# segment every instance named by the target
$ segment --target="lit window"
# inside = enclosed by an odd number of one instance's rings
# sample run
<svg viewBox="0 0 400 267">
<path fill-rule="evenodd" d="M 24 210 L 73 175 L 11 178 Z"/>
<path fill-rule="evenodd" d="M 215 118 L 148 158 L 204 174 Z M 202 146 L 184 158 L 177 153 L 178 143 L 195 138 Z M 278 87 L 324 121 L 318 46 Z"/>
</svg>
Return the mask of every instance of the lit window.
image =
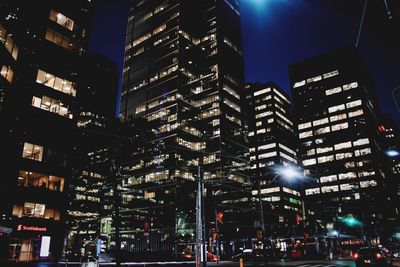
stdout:
<svg viewBox="0 0 400 267">
<path fill-rule="evenodd" d="M 367 144 L 369 144 L 370 143 L 368 138 L 361 138 L 363 139 L 359 139 L 353 142 L 353 145 L 356 146 L 361 146 Z"/>
<path fill-rule="evenodd" d="M 259 90 L 255 92 L 254 91 L 254 96 L 256 96 L 264 94 L 271 91 L 271 88 L 266 88 L 264 89 Z"/>
<path fill-rule="evenodd" d="M 329 119 L 328 118 L 325 118 L 321 119 L 313 121 L 313 126 L 316 126 L 321 125 L 327 123 L 329 123 Z"/>
<path fill-rule="evenodd" d="M 266 129 L 264 128 L 262 129 L 260 129 L 255 132 L 258 134 L 265 133 L 266 131 Z"/>
<path fill-rule="evenodd" d="M 260 150 L 264 150 L 276 147 L 276 143 L 270 143 L 272 144 L 263 145 L 258 147 L 259 152 Z"/>
<path fill-rule="evenodd" d="M 315 130 L 314 133 L 316 135 L 328 133 L 330 132 L 330 127 L 328 126 L 326 127 L 320 128 Z"/>
<path fill-rule="evenodd" d="M 293 195 L 300 196 L 300 193 L 298 191 L 284 187 L 282 187 L 284 193 L 285 192 Z"/>
<path fill-rule="evenodd" d="M 45 213 L 45 206 L 44 204 L 40 204 L 34 203 L 25 202 L 24 205 L 23 213 L 23 217 L 35 217 L 40 218 L 44 217 Z"/>
<path fill-rule="evenodd" d="M 287 160 L 296 164 L 297 164 L 297 160 L 294 158 L 282 152 L 279 153 L 281 157 Z"/>
<path fill-rule="evenodd" d="M 1 69 L 0 75 L 2 76 L 10 83 L 12 82 L 14 73 L 12 69 L 8 66 L 3 65 Z"/>
<path fill-rule="evenodd" d="M 323 74 L 323 78 L 325 79 L 336 76 L 340 73 L 338 72 L 340 71 L 336 70 L 334 71 L 333 71 Z"/>
<path fill-rule="evenodd" d="M 359 106 L 363 103 L 362 102 L 361 100 L 357 100 L 349 102 L 346 104 L 347 109 L 348 108 L 350 108 L 354 107 Z"/>
<path fill-rule="evenodd" d="M 340 186 L 340 190 L 343 191 L 358 189 L 359 187 L 358 183 L 348 183 L 344 184 L 341 184 Z"/>
<path fill-rule="evenodd" d="M 364 148 L 366 149 L 356 150 L 354 152 L 356 157 L 361 156 L 368 155 L 366 154 L 371 154 L 371 149 L 369 148 Z"/>
<path fill-rule="evenodd" d="M 76 42 L 72 39 L 48 28 L 46 33 L 45 36 L 46 40 L 47 40 L 64 48 L 71 51 L 79 51 L 80 53 L 80 48 Z"/>
<path fill-rule="evenodd" d="M 257 106 L 256 105 L 255 110 L 258 111 L 265 109 L 267 107 L 266 104 L 262 104 L 264 105 Z"/>
<path fill-rule="evenodd" d="M 354 172 L 349 172 L 347 173 L 341 173 L 337 176 L 339 176 L 339 180 L 352 179 L 357 178 L 357 174 Z"/>
<path fill-rule="evenodd" d="M 299 82 L 296 82 L 293 86 L 293 88 L 296 88 L 302 86 L 306 84 L 306 82 L 307 81 L 303 80 Z"/>
<path fill-rule="evenodd" d="M 318 154 L 325 153 L 332 151 L 333 151 L 333 147 L 319 147 L 321 148 L 317 148 L 317 150 L 316 150 Z"/>
<path fill-rule="evenodd" d="M 313 132 L 311 131 L 306 131 L 308 132 L 303 132 L 299 134 L 299 138 L 302 139 L 308 137 L 313 136 Z"/>
<path fill-rule="evenodd" d="M 317 76 L 307 79 L 307 83 L 316 82 L 322 80 L 322 76 L 320 75 L 318 76 Z"/>
<path fill-rule="evenodd" d="M 240 100 L 240 96 L 234 89 L 229 86 L 225 84 L 223 86 L 223 90 L 227 92 L 231 95 L 238 99 L 239 100 Z M 256 110 L 258 110 L 257 107 Z"/>
<path fill-rule="evenodd" d="M 321 191 L 322 193 L 337 192 L 339 191 L 339 187 L 338 185 L 334 185 L 332 186 L 325 186 L 321 187 Z"/>
<path fill-rule="evenodd" d="M 52 113 L 55 113 L 61 116 L 67 117 L 70 119 L 74 118 L 73 117 L 72 113 L 68 106 L 64 105 L 61 101 L 45 96 L 41 98 L 33 96 L 32 101 L 32 106 L 48 111 Z"/>
<path fill-rule="evenodd" d="M 318 163 L 323 163 L 327 162 L 334 161 L 334 156 L 332 155 L 328 155 L 330 156 L 326 156 L 318 157 Z"/>
<path fill-rule="evenodd" d="M 363 109 L 359 109 L 352 112 L 349 112 L 348 114 L 350 118 L 353 117 L 359 116 L 363 114 L 363 112 L 364 114 Z"/>
<path fill-rule="evenodd" d="M 256 119 L 268 116 L 274 114 L 270 111 L 268 111 L 258 114 L 255 115 Z"/>
<path fill-rule="evenodd" d="M 279 147 L 291 154 L 295 156 L 296 156 L 296 152 L 293 150 L 282 144 L 279 144 Z"/>
<path fill-rule="evenodd" d="M 35 187 L 41 189 L 45 189 L 53 191 L 63 192 L 64 190 L 64 178 L 53 176 L 51 176 L 39 173 L 33 172 L 24 171 L 20 171 L 19 173 L 18 180 L 18 186 L 25 187 Z"/>
<path fill-rule="evenodd" d="M 306 152 L 307 156 L 310 156 L 315 155 L 315 149 L 311 149 Z"/>
<path fill-rule="evenodd" d="M 302 164 L 304 165 L 302 166 L 307 166 L 316 164 L 317 162 L 315 158 L 313 158 L 311 159 L 303 160 Z"/>
<path fill-rule="evenodd" d="M 288 103 L 290 103 L 289 99 L 277 90 L 274 88 L 273 90 L 275 94 L 276 94 L 282 99 Z M 278 98 L 274 97 L 276 98 L 274 99 L 280 99 Z"/>
<path fill-rule="evenodd" d="M 341 114 L 335 115 L 330 117 L 330 121 L 333 122 L 340 120 L 346 119 L 347 117 L 346 113 Z"/>
<path fill-rule="evenodd" d="M 343 85 L 343 89 L 344 91 L 349 90 L 355 88 L 359 87 L 358 86 L 358 83 L 356 82 L 354 82 L 349 84 Z"/>
<path fill-rule="evenodd" d="M 53 21 L 66 28 L 72 31 L 74 26 L 74 21 L 67 17 L 61 13 L 54 11 L 56 10 L 51 10 L 49 19 L 50 18 Z"/>
<path fill-rule="evenodd" d="M 280 192 L 280 187 L 273 187 L 271 188 L 265 188 L 260 190 L 261 192 L 261 194 L 267 194 L 276 192 Z M 252 193 L 252 195 L 258 195 L 258 190 L 253 190 Z"/>
<path fill-rule="evenodd" d="M 132 42 L 131 47 L 134 47 L 145 41 L 151 37 L 151 33 L 147 33 L 144 35 L 139 37 Z M 130 48 L 129 46 L 128 48 Z"/>
<path fill-rule="evenodd" d="M 372 176 L 376 174 L 375 171 L 371 170 L 372 171 L 363 171 L 358 173 L 359 177 L 363 177 Z"/>
<path fill-rule="evenodd" d="M 153 30 L 153 35 L 157 34 L 166 29 L 166 24 L 164 24 L 160 26 Z"/>
<path fill-rule="evenodd" d="M 38 161 L 42 161 L 43 155 L 43 150 L 44 150 L 43 146 L 41 146 L 25 142 L 24 144 L 22 156 L 24 158 L 30 159 Z"/>
<path fill-rule="evenodd" d="M 300 130 L 311 127 L 312 126 L 311 122 L 306 122 L 308 123 L 303 123 L 298 125 L 298 129 Z"/>
<path fill-rule="evenodd" d="M 5 39 L 5 40 L 4 44 L 7 50 L 11 55 L 14 59 L 15 60 L 17 60 L 18 52 L 19 51 L 18 48 L 15 43 L 11 36 L 11 34 L 8 34 Z"/>
<path fill-rule="evenodd" d="M 277 156 L 277 152 L 275 151 L 273 152 L 272 152 L 261 154 L 257 157 L 260 159 L 268 158 L 272 157 Z"/>
<path fill-rule="evenodd" d="M 352 146 L 350 141 L 346 142 L 345 142 L 334 145 L 335 150 L 339 150 L 349 148 L 353 147 Z"/>
<path fill-rule="evenodd" d="M 327 96 L 330 95 L 334 94 L 339 93 L 343 90 L 342 89 L 341 87 L 337 87 L 335 88 L 326 90 L 325 93 Z"/>
<path fill-rule="evenodd" d="M 350 158 L 353 156 L 353 153 L 349 152 L 347 153 L 340 153 L 336 154 L 336 160 L 340 160 Z"/>
<path fill-rule="evenodd" d="M 330 176 L 326 176 L 320 177 L 320 183 L 324 183 L 337 181 L 337 176 L 335 175 L 328 175 Z"/>
<path fill-rule="evenodd" d="M 372 187 L 377 186 L 377 181 L 373 180 L 369 180 L 371 181 L 361 181 L 360 183 L 360 187 L 363 188 Z"/>
<path fill-rule="evenodd" d="M 333 132 L 334 131 L 340 130 L 344 129 L 347 129 L 348 127 L 348 123 L 346 122 L 344 123 L 342 123 L 331 126 Z"/>
<path fill-rule="evenodd" d="M 256 121 L 256 126 L 262 126 L 262 121 L 258 121 L 257 123 Z"/>
<path fill-rule="evenodd" d="M 36 82 L 44 85 L 51 88 L 69 95 L 76 96 L 76 88 L 75 90 L 76 85 L 72 82 L 67 80 L 45 72 L 44 71 L 39 69 L 37 75 Z"/>
<path fill-rule="evenodd" d="M 339 105 L 331 107 L 328 109 L 329 113 L 333 113 L 338 111 L 345 110 L 345 106 L 346 105 L 343 104 Z"/>
<path fill-rule="evenodd" d="M 320 194 L 320 188 L 310 188 L 312 189 L 307 189 L 305 190 L 305 194 L 308 195 Z"/>
</svg>

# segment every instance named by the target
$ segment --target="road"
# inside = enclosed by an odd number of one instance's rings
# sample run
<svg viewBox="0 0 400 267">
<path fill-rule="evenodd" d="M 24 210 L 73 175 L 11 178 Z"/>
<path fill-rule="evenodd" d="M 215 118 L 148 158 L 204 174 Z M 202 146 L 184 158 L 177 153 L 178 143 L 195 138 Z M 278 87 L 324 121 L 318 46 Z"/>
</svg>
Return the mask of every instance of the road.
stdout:
<svg viewBox="0 0 400 267">
<path fill-rule="evenodd" d="M 284 261 L 271 262 L 266 265 L 263 263 L 256 263 L 244 262 L 244 267 L 277 267 L 282 266 L 305 267 L 355 267 L 354 261 L 348 260 L 335 260 L 331 261 L 325 260 L 327 261 L 296 261 L 282 262 Z M 177 262 L 147 263 L 124 263 L 120 266 L 125 267 L 154 267 L 158 266 L 169 267 L 193 267 L 195 266 L 194 262 L 187 263 Z M 34 264 L 17 264 L 9 265 L 0 264 L 1 267 L 66 267 L 65 263 L 38 263 Z M 207 267 L 239 267 L 239 262 L 222 261 L 219 264 L 215 263 L 207 263 Z M 85 264 L 80 264 L 76 263 L 74 264 L 68 264 L 67 267 L 96 267 L 95 263 Z M 115 266 L 115 263 L 110 263 L 106 264 L 100 263 L 99 267 Z M 400 266 L 400 262 L 395 262 L 393 266 Z"/>
<path fill-rule="evenodd" d="M 244 263 L 244 267 L 265 267 L 263 266 L 272 267 L 284 266 L 307 267 L 344 267 L 342 266 L 351 267 L 355 267 L 355 265 L 353 261 L 340 260 L 335 260 L 333 261 L 300 261 L 286 262 L 280 261 L 282 262 L 271 262 L 266 265 L 263 264 L 265 263 L 250 263 L 246 262 Z M 220 264 L 212 263 L 211 263 L 206 266 L 210 266 L 217 267 L 215 266 L 228 267 L 238 267 L 240 263 L 234 262 L 221 262 Z"/>
<path fill-rule="evenodd" d="M 307 267 L 341 267 L 345 266 L 350 267 L 355 267 L 354 262 L 350 261 L 340 261 L 307 261 L 279 262 L 272 262 L 265 266 L 264 263 L 256 263 L 244 262 L 244 267 L 273 267 L 284 266 Z M 159 263 L 141 263 L 123 263 L 122 266 L 125 267 L 154 267 L 158 266 L 169 267 L 193 267 L 195 266 L 194 262 L 186 263 L 181 262 Z M 15 264 L 9 266 L 11 267 L 66 267 L 65 263 L 33 263 L 29 264 Z M 218 264 L 216 263 L 207 263 L 207 267 L 239 267 L 239 262 L 223 261 Z M 71 263 L 66 266 L 69 267 L 97 267 L 94 263 L 87 264 Z M 115 266 L 115 263 L 111 263 L 105 264 L 100 263 L 99 267 Z M 1 265 L 1 267 L 7 267 L 2 265 Z"/>
</svg>

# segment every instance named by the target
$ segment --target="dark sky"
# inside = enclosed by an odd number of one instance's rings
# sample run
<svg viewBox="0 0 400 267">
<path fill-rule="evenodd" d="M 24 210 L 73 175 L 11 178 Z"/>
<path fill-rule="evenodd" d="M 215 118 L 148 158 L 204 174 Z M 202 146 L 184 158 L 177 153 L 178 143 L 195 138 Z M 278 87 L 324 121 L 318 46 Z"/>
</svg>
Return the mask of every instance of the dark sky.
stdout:
<svg viewBox="0 0 400 267">
<path fill-rule="evenodd" d="M 365 0 L 239 0 L 241 7 L 242 29 L 245 63 L 245 72 L 246 82 L 261 82 L 274 81 L 290 94 L 290 87 L 288 79 L 288 65 L 315 55 L 346 45 L 355 45 Z M 378 91 L 382 111 L 393 115 L 400 126 L 400 114 L 392 97 L 391 91 L 400 84 L 400 29 L 392 27 L 387 17 L 384 0 L 369 0 L 359 43 L 359 53 L 369 69 Z M 119 62 L 120 72 L 122 69 L 126 24 L 129 4 L 129 0 L 98 0 L 99 4 L 95 14 L 93 32 L 90 42 L 90 51 L 102 54 Z"/>
</svg>

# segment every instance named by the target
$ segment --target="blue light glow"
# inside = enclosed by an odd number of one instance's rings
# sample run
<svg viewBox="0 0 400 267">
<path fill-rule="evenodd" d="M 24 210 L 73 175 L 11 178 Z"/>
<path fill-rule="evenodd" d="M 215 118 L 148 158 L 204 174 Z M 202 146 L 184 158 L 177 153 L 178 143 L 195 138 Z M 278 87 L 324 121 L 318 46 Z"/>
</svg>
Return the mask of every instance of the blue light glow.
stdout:
<svg viewBox="0 0 400 267">
<path fill-rule="evenodd" d="M 394 150 L 389 150 L 385 152 L 386 155 L 390 157 L 396 157 L 400 155 L 400 153 L 398 151 Z"/>
</svg>

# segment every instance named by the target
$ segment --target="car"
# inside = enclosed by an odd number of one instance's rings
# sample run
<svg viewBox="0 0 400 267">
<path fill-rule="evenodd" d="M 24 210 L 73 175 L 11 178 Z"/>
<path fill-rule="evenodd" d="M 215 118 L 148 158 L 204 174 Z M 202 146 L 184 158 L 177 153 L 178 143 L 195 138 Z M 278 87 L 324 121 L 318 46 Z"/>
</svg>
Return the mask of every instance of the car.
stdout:
<svg viewBox="0 0 400 267">
<path fill-rule="evenodd" d="M 177 254 L 177 255 L 179 259 L 188 260 L 193 260 L 195 259 L 195 255 L 194 253 L 183 251 L 185 252 L 181 252 Z"/>
<path fill-rule="evenodd" d="M 243 249 L 241 252 L 231 257 L 233 261 L 238 261 L 242 258 L 245 261 L 251 261 L 253 257 L 253 250 L 251 249 Z"/>
<path fill-rule="evenodd" d="M 194 260 L 195 258 L 195 254 L 192 252 L 182 252 L 177 254 L 179 259 L 188 260 Z M 218 257 L 215 255 L 209 252 L 207 252 L 207 261 L 210 262 L 216 262 L 218 261 Z"/>
<path fill-rule="evenodd" d="M 207 252 L 207 261 L 210 262 L 217 262 L 218 260 L 218 256 L 209 252 Z"/>
<path fill-rule="evenodd" d="M 385 251 L 384 249 L 376 247 L 361 247 L 353 256 L 357 267 L 370 266 L 384 267 L 385 266 L 392 266 L 392 262 L 390 254 Z"/>
</svg>

